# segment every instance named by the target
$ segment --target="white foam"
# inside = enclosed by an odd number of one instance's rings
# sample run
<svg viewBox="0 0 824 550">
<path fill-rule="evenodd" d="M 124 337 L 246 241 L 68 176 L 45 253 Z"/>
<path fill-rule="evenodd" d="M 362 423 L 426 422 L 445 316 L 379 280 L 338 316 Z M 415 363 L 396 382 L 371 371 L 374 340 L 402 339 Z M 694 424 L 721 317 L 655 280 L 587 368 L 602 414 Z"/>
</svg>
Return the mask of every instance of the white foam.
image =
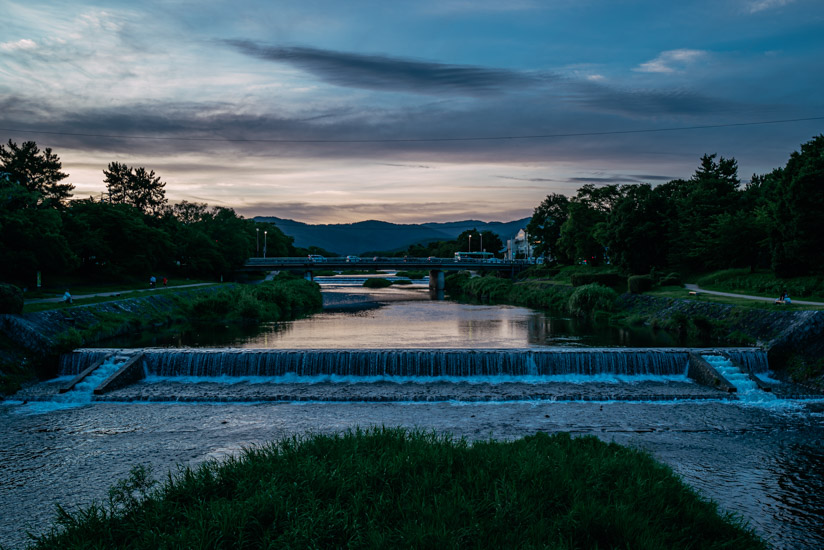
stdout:
<svg viewBox="0 0 824 550">
<path fill-rule="evenodd" d="M 462 377 L 448 376 L 369 376 L 333 375 L 302 376 L 295 373 L 288 373 L 281 376 L 264 377 L 254 376 L 219 376 L 215 377 L 199 376 L 149 376 L 141 382 L 151 384 L 170 382 L 187 384 L 214 383 L 231 385 L 240 383 L 255 384 L 357 384 L 384 383 L 409 384 L 436 384 L 440 383 L 459 384 L 501 384 L 516 383 L 538 385 L 557 383 L 580 384 L 630 384 L 646 382 L 672 382 L 695 383 L 685 375 L 626 375 L 609 373 L 593 375 L 563 374 L 557 375 L 511 375 Z"/>
</svg>

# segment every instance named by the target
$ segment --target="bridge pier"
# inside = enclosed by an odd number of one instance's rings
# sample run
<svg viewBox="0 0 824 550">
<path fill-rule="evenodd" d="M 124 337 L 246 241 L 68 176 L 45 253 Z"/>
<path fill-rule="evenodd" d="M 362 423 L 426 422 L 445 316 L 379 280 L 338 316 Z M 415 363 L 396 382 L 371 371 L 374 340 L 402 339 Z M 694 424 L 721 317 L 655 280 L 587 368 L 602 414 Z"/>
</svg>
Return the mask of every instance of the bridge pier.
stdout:
<svg viewBox="0 0 824 550">
<path fill-rule="evenodd" d="M 434 269 L 429 271 L 429 286 L 430 290 L 439 291 L 443 291 L 445 288 L 445 278 L 444 271 L 439 269 Z"/>
<path fill-rule="evenodd" d="M 307 270 L 304 274 L 304 279 L 305 279 L 311 282 L 312 280 L 313 282 L 313 275 L 312 271 Z"/>
</svg>

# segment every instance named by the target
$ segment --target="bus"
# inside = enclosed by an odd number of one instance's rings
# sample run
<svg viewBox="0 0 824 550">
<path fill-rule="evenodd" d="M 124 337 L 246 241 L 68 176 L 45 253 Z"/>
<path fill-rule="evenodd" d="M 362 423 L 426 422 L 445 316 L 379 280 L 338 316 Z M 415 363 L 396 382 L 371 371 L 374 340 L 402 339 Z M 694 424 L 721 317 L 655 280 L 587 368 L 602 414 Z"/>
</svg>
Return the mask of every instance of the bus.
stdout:
<svg viewBox="0 0 824 550">
<path fill-rule="evenodd" d="M 455 262 L 486 262 L 493 258 L 494 258 L 494 254 L 490 252 L 455 252 L 454 257 Z"/>
</svg>

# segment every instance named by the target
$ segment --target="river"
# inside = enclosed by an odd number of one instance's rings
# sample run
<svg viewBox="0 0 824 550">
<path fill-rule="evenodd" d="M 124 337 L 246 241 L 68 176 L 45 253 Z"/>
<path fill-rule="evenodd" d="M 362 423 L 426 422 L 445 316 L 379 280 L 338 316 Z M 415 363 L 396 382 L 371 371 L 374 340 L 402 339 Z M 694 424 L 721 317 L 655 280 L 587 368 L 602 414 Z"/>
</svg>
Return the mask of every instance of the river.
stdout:
<svg viewBox="0 0 824 550">
<path fill-rule="evenodd" d="M 474 440 L 488 438 L 511 439 L 540 431 L 567 431 L 643 448 L 668 465 L 689 485 L 727 510 L 743 517 L 776 548 L 824 548 L 824 404 L 821 400 L 778 398 L 768 395 L 742 402 L 698 385 L 679 373 L 665 376 L 604 375 L 516 378 L 351 379 L 346 377 L 280 381 L 153 378 L 124 389 L 115 401 L 93 402 L 77 393 L 72 401 L 61 401 L 54 391 L 66 378 L 41 384 L 25 394 L 42 400 L 7 402 L 0 411 L 0 543 L 16 549 L 24 544 L 26 531 L 43 532 L 53 518 L 56 502 L 71 509 L 106 497 L 106 489 L 136 464 L 150 464 L 160 479 L 169 471 L 236 453 L 243 448 L 294 434 L 340 431 L 358 426 L 388 425 L 431 429 Z M 331 311 L 294 322 L 269 326 L 255 333 L 193 330 L 146 338 L 134 345 L 309 349 L 350 349 L 377 348 L 542 350 L 562 346 L 596 346 L 669 347 L 674 343 L 656 333 L 584 326 L 527 309 L 504 306 L 478 306 L 426 300 L 424 288 L 391 289 L 367 293 L 329 285 L 324 292 Z M 308 400 L 246 399 L 272 386 L 307 392 Z M 404 395 L 402 399 L 345 400 L 341 396 L 360 392 Z M 433 401 L 406 397 L 412 395 L 449 397 Z M 200 398 L 178 402 L 181 392 Z M 385 304 L 379 308 L 367 308 L 375 299 Z M 763 379 L 781 388 L 766 372 Z"/>
</svg>

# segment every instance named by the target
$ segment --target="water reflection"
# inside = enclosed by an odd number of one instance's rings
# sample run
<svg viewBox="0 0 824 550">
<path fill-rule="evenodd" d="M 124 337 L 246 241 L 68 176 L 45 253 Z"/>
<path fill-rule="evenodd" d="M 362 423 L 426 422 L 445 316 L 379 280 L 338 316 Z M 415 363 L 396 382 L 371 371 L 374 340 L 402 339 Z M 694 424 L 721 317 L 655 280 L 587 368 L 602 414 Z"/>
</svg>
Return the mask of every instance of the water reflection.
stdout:
<svg viewBox="0 0 824 550">
<path fill-rule="evenodd" d="M 557 316 L 521 307 L 501 305 L 479 305 L 429 299 L 428 289 L 386 289 L 365 293 L 356 289 L 324 289 L 329 309 L 307 318 L 255 327 L 227 325 L 192 326 L 167 332 L 152 333 L 105 342 L 105 347 L 207 347 L 306 348 L 518 348 L 560 346 L 589 346 L 666 347 L 691 343 L 675 342 L 668 334 L 645 327 L 630 328 Z M 702 342 L 695 342 L 691 345 L 707 345 Z M 363 309 L 370 304 L 377 307 Z"/>
</svg>

